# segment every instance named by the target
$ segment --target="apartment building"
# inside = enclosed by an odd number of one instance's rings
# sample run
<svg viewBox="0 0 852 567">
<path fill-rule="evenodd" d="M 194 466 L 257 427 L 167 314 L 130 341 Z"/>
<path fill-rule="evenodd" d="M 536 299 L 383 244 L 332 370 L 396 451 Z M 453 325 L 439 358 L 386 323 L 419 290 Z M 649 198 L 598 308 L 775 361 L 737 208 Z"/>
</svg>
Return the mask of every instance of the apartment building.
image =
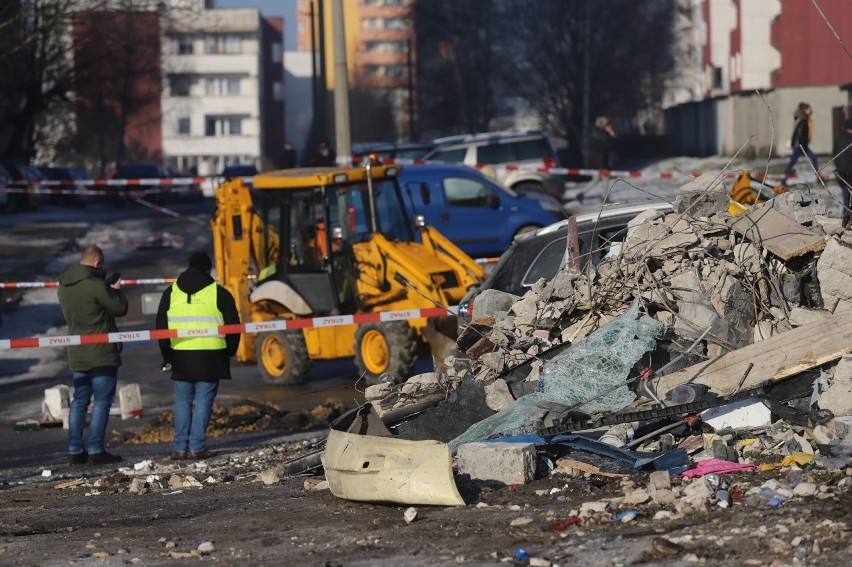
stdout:
<svg viewBox="0 0 852 567">
<path fill-rule="evenodd" d="M 819 9 L 812 3 L 799 0 L 677 0 L 676 71 L 664 103 L 666 128 L 673 152 L 691 155 L 732 154 L 741 150 L 746 154 L 767 155 L 771 146 L 774 155 L 790 153 L 786 143 L 790 136 L 794 110 L 801 100 L 810 103 L 813 109 L 814 128 L 811 149 L 822 154 L 829 153 L 840 124 L 852 103 L 852 63 L 844 46 L 852 44 L 848 22 L 852 20 L 852 3 L 845 0 L 823 0 Z"/>
<path fill-rule="evenodd" d="M 393 106 L 397 131 L 407 140 L 409 102 L 409 96 L 413 96 L 414 66 L 415 61 L 413 8 L 415 0 L 343 0 L 346 40 L 346 53 L 350 88 L 374 92 L 388 98 Z M 327 89 L 334 90 L 334 77 L 331 0 L 298 0 L 296 15 L 297 21 L 297 49 L 303 52 L 318 51 L 321 43 L 325 46 L 325 72 Z M 319 26 L 320 15 L 324 24 L 321 32 Z M 317 57 L 317 67 L 322 64 Z"/>
<path fill-rule="evenodd" d="M 283 47 L 282 39 L 283 25 L 281 18 L 263 18 L 257 8 L 229 9 L 171 10 L 163 25 L 163 67 L 164 85 L 161 97 L 162 127 L 162 151 L 164 160 L 173 170 L 208 175 L 218 174 L 227 164 L 252 163 L 262 169 L 272 168 L 283 143 L 284 120 Z"/>
</svg>

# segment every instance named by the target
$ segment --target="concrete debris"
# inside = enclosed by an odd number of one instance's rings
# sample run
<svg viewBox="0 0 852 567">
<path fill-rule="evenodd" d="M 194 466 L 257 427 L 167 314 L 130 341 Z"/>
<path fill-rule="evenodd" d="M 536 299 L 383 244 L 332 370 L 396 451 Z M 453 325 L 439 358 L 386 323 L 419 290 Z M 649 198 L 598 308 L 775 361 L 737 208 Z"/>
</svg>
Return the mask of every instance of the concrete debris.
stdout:
<svg viewBox="0 0 852 567">
<path fill-rule="evenodd" d="M 625 242 L 600 265 L 579 274 L 566 266 L 550 281 L 540 280 L 521 297 L 489 289 L 477 296 L 471 321 L 462 330 L 453 353 L 443 361 L 446 371 L 411 378 L 406 385 L 382 384 L 368 388 L 367 398 L 384 411 L 381 418 L 399 438 L 450 441 L 460 474 L 481 483 L 525 484 L 556 473 L 568 478 L 622 478 L 624 473 L 605 458 L 580 453 L 558 458 L 535 446 L 498 442 L 505 434 L 533 434 L 548 421 L 558 427 L 571 412 L 585 411 L 593 420 L 599 411 L 622 412 L 659 409 L 662 397 L 670 404 L 705 404 L 705 408 L 663 420 L 619 423 L 582 432 L 612 446 L 662 455 L 678 450 L 690 457 L 690 469 L 704 462 L 711 473 L 694 471 L 694 479 L 675 482 L 673 465 L 654 472 L 646 485 L 629 485 L 617 499 L 584 503 L 578 514 L 585 517 L 606 513 L 610 507 L 670 506 L 671 517 L 712 505 L 717 509 L 740 505 L 750 483 L 730 486 L 721 475 L 745 474 L 759 463 L 766 469 L 793 466 L 844 469 L 852 452 L 852 410 L 852 355 L 852 324 L 846 311 L 852 312 L 852 234 L 826 216 L 826 207 L 813 196 L 793 191 L 733 216 L 728 213 L 729 198 L 721 177 L 704 175 L 683 187 L 672 213 L 646 212 L 629 223 Z M 586 392 L 577 401 L 561 390 L 540 403 L 556 376 L 566 378 L 565 354 L 602 342 L 597 333 L 638 305 L 637 319 L 654 323 L 645 355 L 624 361 L 628 372 L 602 392 L 596 373 L 632 340 L 623 337 L 581 358 L 585 371 L 571 375 L 571 392 Z M 810 481 L 759 491 L 781 499 L 819 497 L 826 487 Z M 590 403 L 621 389 L 629 393 L 610 407 Z M 418 413 L 395 424 L 393 419 L 406 406 Z M 504 415 L 511 427 L 484 427 Z M 465 419 L 471 429 L 464 435 L 457 434 Z M 481 408 L 477 419 L 468 418 L 473 408 Z M 741 392 L 754 397 L 726 400 Z M 703 477 L 713 475 L 719 481 L 713 486 Z"/>
<path fill-rule="evenodd" d="M 227 408 L 215 403 L 207 433 L 207 437 L 218 437 L 238 432 L 286 429 L 293 430 L 306 430 L 327 425 L 347 410 L 346 406 L 337 400 L 331 399 L 310 410 L 305 410 L 298 412 L 288 412 L 272 402 L 250 399 L 246 399 Z M 167 443 L 172 441 L 174 428 L 173 423 L 173 412 L 169 410 L 164 412 L 156 418 L 131 434 L 122 437 L 116 431 L 113 443 L 130 444 Z"/>
</svg>

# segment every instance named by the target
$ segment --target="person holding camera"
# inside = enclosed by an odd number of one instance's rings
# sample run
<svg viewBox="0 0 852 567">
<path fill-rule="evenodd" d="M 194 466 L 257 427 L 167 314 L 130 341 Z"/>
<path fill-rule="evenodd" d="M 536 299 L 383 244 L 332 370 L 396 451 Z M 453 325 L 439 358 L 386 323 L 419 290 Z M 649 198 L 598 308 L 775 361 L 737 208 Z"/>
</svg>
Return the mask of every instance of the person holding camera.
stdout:
<svg viewBox="0 0 852 567">
<path fill-rule="evenodd" d="M 117 370 L 121 363 L 120 353 L 122 345 L 118 343 L 72 345 L 68 347 L 69 368 L 73 373 L 74 394 L 69 411 L 69 461 L 71 465 L 90 464 L 98 465 L 120 462 L 123 458 L 105 451 L 105 436 L 110 409 L 115 397 L 117 382 Z M 58 299 L 70 335 L 86 335 L 118 332 L 115 318 L 126 315 L 129 303 L 120 288 L 120 280 L 117 274 L 107 280 L 103 270 L 104 254 L 100 247 L 91 244 L 82 250 L 79 264 L 68 265 L 59 277 Z M 83 436 L 87 410 L 91 400 L 93 405 L 88 434 L 88 450 L 84 447 Z"/>
</svg>

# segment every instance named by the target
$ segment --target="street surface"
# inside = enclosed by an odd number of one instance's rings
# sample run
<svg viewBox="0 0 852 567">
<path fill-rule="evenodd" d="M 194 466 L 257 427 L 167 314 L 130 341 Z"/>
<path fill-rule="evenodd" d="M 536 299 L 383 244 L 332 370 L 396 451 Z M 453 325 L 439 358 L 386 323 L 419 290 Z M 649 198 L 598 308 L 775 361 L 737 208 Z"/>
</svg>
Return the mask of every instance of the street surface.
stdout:
<svg viewBox="0 0 852 567">
<path fill-rule="evenodd" d="M 202 463 L 168 461 L 169 443 L 109 445 L 108 449 L 125 457 L 122 467 L 68 466 L 66 432 L 57 427 L 13 432 L 14 422 L 40 417 L 44 388 L 69 383 L 64 348 L 0 350 L 0 565 L 52 567 L 62 565 L 174 565 L 201 559 L 223 565 L 421 566 L 442 565 L 690 565 L 759 566 L 852 564 L 850 548 L 851 469 L 837 471 L 809 470 L 798 473 L 816 488 L 817 495 L 792 498 L 777 508 L 751 496 L 725 510 L 709 504 L 692 509 L 680 501 L 690 481 L 674 478 L 675 504 L 630 504 L 622 500 L 649 483 L 645 473 L 616 478 L 585 474 L 553 474 L 523 486 L 491 487 L 458 480 L 465 507 L 418 507 L 410 524 L 404 517 L 407 506 L 368 504 L 338 499 L 325 490 L 310 490 L 322 477 L 284 475 L 285 463 L 320 447 L 327 429 L 255 431 L 210 438 L 210 448 L 221 454 Z M 130 206 L 122 209 L 98 205 L 82 210 L 45 207 L 40 212 L 0 216 L 0 281 L 55 281 L 64 266 L 78 261 L 81 245 L 96 243 L 105 249 L 107 271 L 119 271 L 124 278 L 170 278 L 181 272 L 191 251 L 211 248 L 209 230 L 203 225 Z M 272 401 L 289 410 L 309 409 L 332 397 L 352 407 L 363 400 L 351 360 L 316 364 L 313 380 L 299 387 L 283 388 L 266 385 L 253 365 L 233 365 L 233 381 L 222 383 L 217 403 L 224 406 L 249 398 Z M 126 343 L 118 384 L 139 383 L 142 392 L 144 416 L 139 419 L 110 418 L 110 430 L 130 435 L 170 408 L 173 394 L 155 343 Z M 0 305 L 2 339 L 66 334 L 54 288 L 3 290 Z M 646 195 L 633 186 L 670 197 L 680 183 L 600 181 L 566 190 L 566 206 L 571 211 L 598 206 L 602 200 L 623 201 Z M 141 313 L 141 293 L 161 291 L 162 286 L 127 286 L 132 311 L 118 322 L 122 330 L 153 329 L 153 317 Z M 777 480 L 782 486 L 789 480 L 782 470 L 725 475 L 729 483 L 746 491 Z M 174 210 L 206 222 L 212 202 L 173 205 Z M 632 521 L 613 521 L 620 510 L 639 509 Z M 600 513 L 580 513 L 584 503 L 610 507 Z M 429 371 L 430 362 L 421 360 L 417 372 Z M 698 164 L 686 162 L 681 169 L 695 172 Z M 581 515 L 581 524 L 567 526 Z"/>
</svg>

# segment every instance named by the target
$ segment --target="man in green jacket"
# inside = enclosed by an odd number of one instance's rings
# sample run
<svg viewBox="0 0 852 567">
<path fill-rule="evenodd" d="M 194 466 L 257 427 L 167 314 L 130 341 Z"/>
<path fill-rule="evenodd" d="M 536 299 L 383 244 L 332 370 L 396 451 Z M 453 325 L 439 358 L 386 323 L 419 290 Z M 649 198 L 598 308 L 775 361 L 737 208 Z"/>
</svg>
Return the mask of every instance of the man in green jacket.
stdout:
<svg viewBox="0 0 852 567">
<path fill-rule="evenodd" d="M 68 346 L 69 367 L 73 374 L 74 395 L 69 412 L 69 460 L 71 464 L 84 464 L 88 462 L 96 465 L 120 462 L 123 458 L 105 451 L 104 440 L 110 408 L 114 400 L 117 382 L 117 370 L 121 363 L 120 355 L 121 343 L 104 343 Z M 106 281 L 103 269 L 104 253 L 98 246 L 90 245 L 83 249 L 79 264 L 68 266 L 60 276 L 58 294 L 60 305 L 68 327 L 68 335 L 85 335 L 118 332 L 114 318 L 124 316 L 128 309 L 128 301 L 120 289 L 120 281 Z M 88 452 L 83 447 L 83 432 L 88 404 L 94 400 L 88 435 Z"/>
</svg>

